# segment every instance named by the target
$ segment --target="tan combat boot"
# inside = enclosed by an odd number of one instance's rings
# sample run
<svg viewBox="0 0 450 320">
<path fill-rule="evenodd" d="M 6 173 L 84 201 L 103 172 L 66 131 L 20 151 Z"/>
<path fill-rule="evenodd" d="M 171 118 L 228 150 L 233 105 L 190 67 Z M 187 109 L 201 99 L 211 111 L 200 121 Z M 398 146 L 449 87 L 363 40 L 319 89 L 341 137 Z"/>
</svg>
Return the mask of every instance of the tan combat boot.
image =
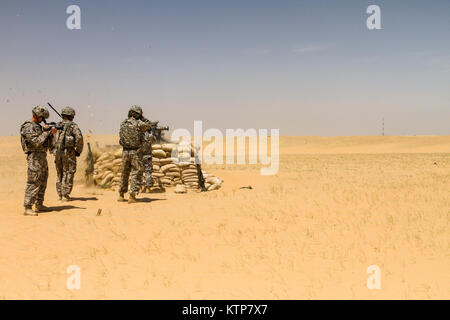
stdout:
<svg viewBox="0 0 450 320">
<path fill-rule="evenodd" d="M 38 213 L 33 211 L 32 208 L 33 207 L 25 207 L 24 215 L 31 216 L 38 216 Z"/>
<path fill-rule="evenodd" d="M 135 195 L 131 194 L 130 195 L 130 196 L 128 200 L 128 204 L 136 203 L 137 201 Z"/>
<path fill-rule="evenodd" d="M 72 201 L 71 197 L 68 195 L 66 195 L 62 197 L 62 201 L 65 202 L 67 202 Z"/>
<path fill-rule="evenodd" d="M 119 202 L 126 202 L 125 198 L 124 197 L 124 193 L 120 193 L 119 196 L 120 197 L 116 200 Z"/>
</svg>

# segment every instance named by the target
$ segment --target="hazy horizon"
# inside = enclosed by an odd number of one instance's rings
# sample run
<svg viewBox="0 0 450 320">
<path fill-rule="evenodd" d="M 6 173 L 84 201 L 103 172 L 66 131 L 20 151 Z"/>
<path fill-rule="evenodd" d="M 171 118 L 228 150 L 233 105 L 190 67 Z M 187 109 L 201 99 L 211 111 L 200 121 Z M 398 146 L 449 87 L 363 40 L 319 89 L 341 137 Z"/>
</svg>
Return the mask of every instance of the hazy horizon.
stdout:
<svg viewBox="0 0 450 320">
<path fill-rule="evenodd" d="M 76 121 L 85 133 L 114 134 L 132 104 L 142 105 L 146 116 L 170 127 L 192 129 L 194 120 L 202 120 L 204 128 L 280 129 L 280 134 L 290 136 L 326 136 L 381 135 L 383 117 L 386 135 L 450 135 L 450 43 L 447 39 L 450 32 L 450 1 L 358 1 L 354 0 L 332 1 L 143 1 L 36 1 L 2 1 L 0 5 L 0 37 L 2 45 L 0 52 L 0 106 L 5 112 L 0 136 L 18 135 L 20 124 L 30 117 L 33 106 L 50 102 L 59 109 L 68 104 L 77 110 Z M 367 30 L 366 25 L 366 9 L 370 4 L 380 5 L 382 30 Z M 66 25 L 66 8 L 73 3 L 81 7 L 81 30 L 67 30 Z M 51 121 L 59 120 L 51 110 Z"/>
</svg>

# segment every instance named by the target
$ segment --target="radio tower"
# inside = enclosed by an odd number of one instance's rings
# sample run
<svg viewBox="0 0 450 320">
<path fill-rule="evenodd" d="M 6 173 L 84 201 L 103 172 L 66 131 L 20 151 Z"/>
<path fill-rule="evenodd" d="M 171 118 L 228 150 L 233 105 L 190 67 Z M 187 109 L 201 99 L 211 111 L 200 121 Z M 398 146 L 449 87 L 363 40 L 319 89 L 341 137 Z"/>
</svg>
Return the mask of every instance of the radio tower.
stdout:
<svg viewBox="0 0 450 320">
<path fill-rule="evenodd" d="M 382 119 L 382 136 L 386 135 L 385 134 L 385 129 L 384 120 L 384 116 Z"/>
</svg>

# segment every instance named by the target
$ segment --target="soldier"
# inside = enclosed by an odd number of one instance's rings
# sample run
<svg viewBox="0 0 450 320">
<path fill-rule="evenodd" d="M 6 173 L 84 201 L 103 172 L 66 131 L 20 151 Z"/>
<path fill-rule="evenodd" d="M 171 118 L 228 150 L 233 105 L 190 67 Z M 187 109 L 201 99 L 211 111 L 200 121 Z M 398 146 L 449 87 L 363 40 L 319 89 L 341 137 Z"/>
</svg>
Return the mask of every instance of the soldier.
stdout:
<svg viewBox="0 0 450 320">
<path fill-rule="evenodd" d="M 32 111 L 32 116 L 31 120 L 25 122 L 20 129 L 22 147 L 27 157 L 28 170 L 27 171 L 27 181 L 25 193 L 24 206 L 25 208 L 24 215 L 37 216 L 39 212 L 46 211 L 50 211 L 50 209 L 43 205 L 45 193 L 47 185 L 48 175 L 48 171 L 47 152 L 51 146 L 52 142 L 52 138 L 57 132 L 57 128 L 50 128 L 47 124 L 43 127 L 39 124 L 49 117 L 49 111 L 43 106 L 36 106 Z"/>
<path fill-rule="evenodd" d="M 61 116 L 63 117 L 63 121 L 59 123 L 63 129 L 58 132 L 55 139 L 53 149 L 53 153 L 55 156 L 55 165 L 57 173 L 56 189 L 60 200 L 65 201 L 71 201 L 70 194 L 73 188 L 73 181 L 77 166 L 77 157 L 79 157 L 83 149 L 83 136 L 77 124 L 73 122 L 75 111 L 72 107 L 66 107 L 62 109 Z"/>
<path fill-rule="evenodd" d="M 119 143 L 123 148 L 122 167 L 121 177 L 118 202 L 125 202 L 124 195 L 128 190 L 128 182 L 131 171 L 131 178 L 130 195 L 128 203 L 132 203 L 136 202 L 136 196 L 139 192 L 143 172 L 142 155 L 141 150 L 143 133 L 150 128 L 150 124 L 148 120 L 143 117 L 143 113 L 141 107 L 137 106 L 132 106 L 128 113 L 128 118 L 121 123 L 120 130 L 120 138 Z"/>
</svg>

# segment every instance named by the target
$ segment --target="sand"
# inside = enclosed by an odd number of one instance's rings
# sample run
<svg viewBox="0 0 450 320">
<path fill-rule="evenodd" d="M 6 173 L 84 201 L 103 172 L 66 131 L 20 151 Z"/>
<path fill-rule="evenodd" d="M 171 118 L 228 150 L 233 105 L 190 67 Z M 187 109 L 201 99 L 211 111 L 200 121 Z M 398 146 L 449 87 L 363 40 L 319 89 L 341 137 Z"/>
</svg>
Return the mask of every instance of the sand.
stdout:
<svg viewBox="0 0 450 320">
<path fill-rule="evenodd" d="M 117 193 L 83 186 L 84 165 L 79 169 L 73 194 L 75 201 L 63 204 L 57 200 L 53 157 L 49 155 L 50 173 L 46 202 L 55 211 L 35 217 L 23 216 L 23 201 L 26 173 L 26 162 L 17 136 L 0 138 L 0 299 L 319 299 L 450 299 L 450 196 L 450 136 L 420 136 L 414 137 L 280 137 L 280 172 L 274 176 L 260 176 L 258 165 L 213 165 L 206 169 L 225 180 L 221 190 L 205 193 L 174 194 L 170 188 L 165 194 L 140 194 L 142 202 L 131 205 L 116 202 Z M 78 265 L 81 271 L 81 290 L 70 290 L 66 287 L 67 267 Z M 366 268 L 375 264 L 381 269 L 381 290 L 368 290 Z M 91 144 L 117 144 L 116 136 L 90 136 Z M 239 188 L 252 185 L 252 190 Z M 98 209 L 102 209 L 102 215 L 96 216 Z"/>
</svg>

